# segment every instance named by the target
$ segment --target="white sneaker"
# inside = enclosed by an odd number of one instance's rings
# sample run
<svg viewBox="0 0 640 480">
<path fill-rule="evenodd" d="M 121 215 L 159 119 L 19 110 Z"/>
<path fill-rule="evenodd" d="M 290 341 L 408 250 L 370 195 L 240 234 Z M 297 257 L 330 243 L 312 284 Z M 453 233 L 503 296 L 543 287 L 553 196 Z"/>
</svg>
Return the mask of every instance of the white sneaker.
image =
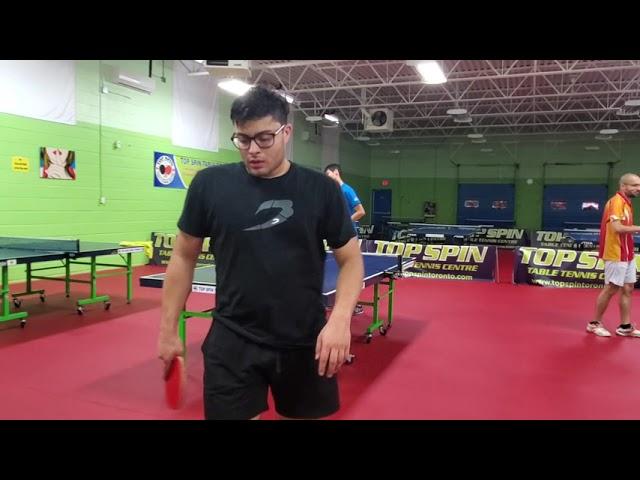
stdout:
<svg viewBox="0 0 640 480">
<path fill-rule="evenodd" d="M 637 329 L 631 324 L 629 329 L 623 329 L 619 327 L 616 330 L 616 334 L 621 336 L 640 337 L 640 330 Z"/>
<path fill-rule="evenodd" d="M 598 336 L 605 337 L 610 337 L 611 333 L 600 323 L 594 324 L 589 322 L 586 329 L 588 333 L 593 333 Z M 637 332 L 640 334 L 640 331 Z"/>
</svg>

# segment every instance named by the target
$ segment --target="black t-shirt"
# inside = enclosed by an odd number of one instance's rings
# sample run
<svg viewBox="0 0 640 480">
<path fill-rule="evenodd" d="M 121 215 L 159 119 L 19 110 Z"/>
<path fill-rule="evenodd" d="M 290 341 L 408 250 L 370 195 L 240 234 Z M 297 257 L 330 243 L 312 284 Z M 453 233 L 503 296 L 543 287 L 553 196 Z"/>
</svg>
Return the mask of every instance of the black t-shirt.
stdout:
<svg viewBox="0 0 640 480">
<path fill-rule="evenodd" d="M 211 250 L 216 260 L 216 302 L 214 318 L 244 337 L 256 342 L 280 348 L 295 348 L 315 345 L 317 336 L 326 322 L 322 293 L 325 253 L 323 239 L 332 248 L 340 248 L 355 234 L 340 188 L 335 181 L 318 172 L 293 164 L 285 175 L 270 179 L 259 178 L 248 174 L 242 162 L 209 167 L 197 173 L 190 185 L 178 227 L 187 234 L 198 237 L 211 237 Z"/>
</svg>

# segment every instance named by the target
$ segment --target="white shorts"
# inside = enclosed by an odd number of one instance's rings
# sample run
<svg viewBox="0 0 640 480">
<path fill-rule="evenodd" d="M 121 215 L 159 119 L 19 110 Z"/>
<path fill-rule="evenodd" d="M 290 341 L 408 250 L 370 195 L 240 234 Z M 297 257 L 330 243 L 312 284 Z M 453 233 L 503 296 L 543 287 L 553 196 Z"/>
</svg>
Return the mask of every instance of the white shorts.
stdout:
<svg viewBox="0 0 640 480">
<path fill-rule="evenodd" d="M 611 283 L 621 287 L 625 284 L 636 284 L 636 264 L 635 259 L 629 262 L 605 261 L 604 278 L 605 285 Z"/>
</svg>

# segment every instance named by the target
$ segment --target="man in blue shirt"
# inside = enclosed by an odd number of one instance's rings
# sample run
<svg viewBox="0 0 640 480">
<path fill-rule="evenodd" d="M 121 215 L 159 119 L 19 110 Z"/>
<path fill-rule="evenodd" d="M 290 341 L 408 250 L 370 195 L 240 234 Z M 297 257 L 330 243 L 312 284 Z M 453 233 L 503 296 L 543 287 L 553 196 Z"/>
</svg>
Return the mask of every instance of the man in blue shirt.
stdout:
<svg viewBox="0 0 640 480">
<path fill-rule="evenodd" d="M 342 173 L 341 168 L 338 164 L 330 164 L 325 167 L 325 174 L 331 178 L 339 184 L 343 193 L 351 219 L 354 225 L 354 229 L 358 232 L 358 222 L 366 213 L 359 198 L 358 197 L 354 189 L 343 181 L 341 177 Z"/>
<path fill-rule="evenodd" d="M 326 166 L 324 172 L 328 176 L 339 184 L 346 202 L 348 212 L 351 218 L 356 234 L 358 234 L 358 229 L 359 221 L 366 213 L 354 189 L 343 181 L 341 177 L 342 173 L 341 167 L 337 164 L 333 163 Z M 363 313 L 364 309 L 362 305 L 358 303 L 354 310 L 354 314 L 358 315 Z"/>
</svg>

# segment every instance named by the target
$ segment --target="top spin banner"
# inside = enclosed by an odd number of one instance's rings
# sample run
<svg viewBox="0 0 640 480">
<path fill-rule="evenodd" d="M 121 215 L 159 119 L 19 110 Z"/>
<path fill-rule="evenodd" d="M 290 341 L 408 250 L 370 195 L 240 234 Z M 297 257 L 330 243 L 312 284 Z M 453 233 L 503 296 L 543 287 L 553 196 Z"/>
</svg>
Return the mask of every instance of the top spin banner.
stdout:
<svg viewBox="0 0 640 480">
<path fill-rule="evenodd" d="M 364 240 L 360 239 L 360 251 L 371 253 L 393 255 L 415 258 L 415 264 L 404 272 L 406 276 L 432 279 L 469 280 L 486 280 L 495 281 L 495 273 L 497 262 L 497 247 L 493 246 L 465 245 L 427 245 L 377 240 Z"/>
<path fill-rule="evenodd" d="M 205 168 L 216 164 L 215 162 L 191 158 L 159 152 L 154 152 L 154 186 L 157 187 L 169 188 L 186 189 L 190 184 L 197 172 Z"/>
<path fill-rule="evenodd" d="M 524 283 L 549 287 L 572 288 L 601 288 L 604 284 L 604 261 L 598 258 L 598 252 L 592 251 L 580 251 L 549 248 L 521 247 L 516 249 L 514 271 L 514 283 Z M 640 272 L 640 256 L 635 256 L 635 262 Z M 640 286 L 636 276 L 636 289 Z"/>
</svg>

